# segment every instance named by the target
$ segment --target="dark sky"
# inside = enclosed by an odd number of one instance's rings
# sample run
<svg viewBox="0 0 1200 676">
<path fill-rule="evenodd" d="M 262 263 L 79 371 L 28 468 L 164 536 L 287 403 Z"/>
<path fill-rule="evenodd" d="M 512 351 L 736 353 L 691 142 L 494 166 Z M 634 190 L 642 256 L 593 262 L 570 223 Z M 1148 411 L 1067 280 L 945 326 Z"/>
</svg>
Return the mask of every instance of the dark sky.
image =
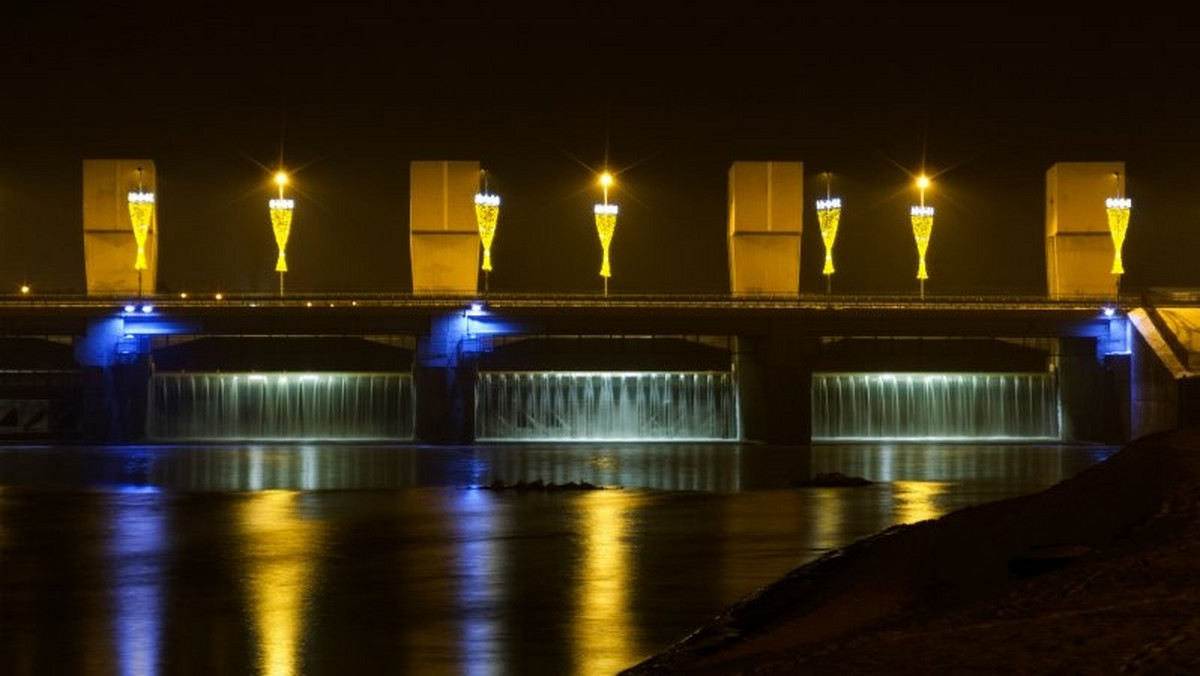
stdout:
<svg viewBox="0 0 1200 676">
<path fill-rule="evenodd" d="M 602 287 L 591 206 L 600 196 L 591 171 L 606 164 L 621 173 L 615 199 L 622 209 L 613 249 L 612 292 L 718 293 L 728 290 L 726 243 L 727 173 L 734 160 L 802 161 L 807 178 L 801 289 L 823 292 L 821 243 L 813 206 L 827 171 L 846 206 L 836 248 L 836 292 L 899 293 L 915 289 L 916 254 L 906 213 L 916 197 L 909 174 L 923 167 L 938 178 L 928 199 L 938 210 L 929 257 L 928 293 L 1044 293 L 1044 198 L 1046 170 L 1059 161 L 1125 161 L 1134 212 L 1125 249 L 1124 291 L 1159 286 L 1198 286 L 1200 143 L 1199 57 L 1182 21 L 1082 6 L 1072 11 L 1009 3 L 896 3 L 886 11 L 868 4 L 794 2 L 785 11 L 732 2 L 715 9 L 647 2 L 633 9 L 589 3 L 522 5 L 453 3 L 414 9 L 410 3 L 96 3 L 16 3 L 0 23 L 0 233 L 0 291 L 28 281 L 43 291 L 83 291 L 81 165 L 84 158 L 149 157 L 159 169 L 160 291 L 274 291 L 274 246 L 266 210 L 271 170 L 281 163 L 294 174 L 297 205 L 289 257 L 288 289 L 337 292 L 408 291 L 408 165 L 413 160 L 479 160 L 503 201 L 491 286 L 494 291 L 598 292 Z"/>
</svg>

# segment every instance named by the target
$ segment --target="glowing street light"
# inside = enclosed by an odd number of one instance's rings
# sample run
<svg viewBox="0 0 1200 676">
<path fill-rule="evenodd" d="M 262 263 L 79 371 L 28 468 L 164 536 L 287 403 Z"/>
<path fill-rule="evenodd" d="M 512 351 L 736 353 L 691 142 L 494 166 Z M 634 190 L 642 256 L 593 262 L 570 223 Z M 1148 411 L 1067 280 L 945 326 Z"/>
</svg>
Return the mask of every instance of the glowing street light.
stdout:
<svg viewBox="0 0 1200 676">
<path fill-rule="evenodd" d="M 840 218 L 841 208 L 840 198 L 830 197 L 829 174 L 825 173 L 827 191 L 826 198 L 822 200 L 817 200 L 816 206 L 822 240 L 825 248 L 825 259 L 822 273 L 826 276 L 827 284 L 827 294 L 831 289 L 831 277 L 834 271 L 832 252 L 837 233 Z"/>
<path fill-rule="evenodd" d="M 272 227 L 278 250 L 278 256 L 275 270 L 279 273 L 280 287 L 280 296 L 284 295 L 284 274 L 288 269 L 286 261 L 286 246 L 290 232 L 294 207 L 294 201 L 284 197 L 284 187 L 288 181 L 286 172 L 280 171 L 274 175 L 274 182 L 278 185 L 279 198 L 269 200 L 269 210 Z"/>
<path fill-rule="evenodd" d="M 604 295 L 608 296 L 608 280 L 611 275 L 609 249 L 617 222 L 618 208 L 617 204 L 610 204 L 608 200 L 609 189 L 614 180 L 611 174 L 606 171 L 600 177 L 600 182 L 603 192 L 603 203 L 594 205 L 594 214 L 596 226 L 603 253 L 600 275 L 604 278 Z"/>
<path fill-rule="evenodd" d="M 934 211 L 933 207 L 925 205 L 925 192 L 930 184 L 929 178 L 922 174 L 917 181 L 917 185 L 920 192 L 920 203 L 911 207 L 910 216 L 919 259 L 917 277 L 920 282 L 920 290 L 921 298 L 924 299 L 924 282 L 928 277 L 926 265 L 926 254 L 931 236 L 934 219 Z"/>
<path fill-rule="evenodd" d="M 1114 256 L 1111 273 L 1117 275 L 1117 286 L 1119 295 L 1120 276 L 1124 273 L 1122 254 L 1123 243 L 1127 232 L 1132 203 L 1130 198 L 1122 196 L 1121 178 L 1118 172 L 1114 175 L 1117 180 L 1117 196 L 1106 199 L 1106 205 L 1107 221 L 1114 247 Z"/>
<path fill-rule="evenodd" d="M 155 195 L 152 191 L 144 191 L 141 180 L 142 169 L 138 167 L 138 189 L 127 194 L 127 203 L 132 229 L 136 240 L 137 248 L 134 267 L 138 274 L 139 297 L 142 293 L 142 271 L 147 268 L 145 246 L 154 212 Z"/>
<path fill-rule="evenodd" d="M 485 291 L 488 290 L 490 273 L 493 269 L 491 259 L 491 246 L 493 242 L 497 226 L 500 206 L 500 197 L 489 193 L 486 186 L 486 174 L 484 174 L 485 180 L 482 191 L 474 197 L 475 211 L 478 228 L 483 249 L 483 258 L 481 267 L 485 274 Z"/>
</svg>

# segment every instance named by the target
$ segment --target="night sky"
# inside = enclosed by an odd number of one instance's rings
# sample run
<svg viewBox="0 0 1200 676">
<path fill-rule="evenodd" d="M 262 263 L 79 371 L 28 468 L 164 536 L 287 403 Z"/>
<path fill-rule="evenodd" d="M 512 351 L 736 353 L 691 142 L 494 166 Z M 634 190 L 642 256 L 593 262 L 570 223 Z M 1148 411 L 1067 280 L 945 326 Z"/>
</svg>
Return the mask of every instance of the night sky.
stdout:
<svg viewBox="0 0 1200 676">
<path fill-rule="evenodd" d="M 1134 210 L 1125 247 L 1124 291 L 1160 286 L 1199 286 L 1200 216 L 1200 101 L 1195 92 L 1200 60 L 1182 22 L 1085 6 L 1074 14 L 1012 3 L 908 3 L 886 11 L 850 3 L 794 3 L 784 12 L 733 2 L 716 10 L 646 3 L 634 10 L 581 2 L 524 10 L 518 5 L 454 3 L 415 9 L 407 3 L 244 4 L 183 3 L 23 3 L 10 4 L 0 25 L 0 233 L 0 293 L 28 282 L 42 292 L 83 292 L 81 165 L 84 158 L 150 157 L 159 170 L 159 292 L 271 292 L 278 286 L 266 203 L 274 191 L 269 176 L 280 164 L 293 173 L 296 214 L 288 251 L 290 292 L 407 292 L 411 287 L 408 256 L 408 166 L 412 160 L 478 160 L 503 201 L 490 287 L 493 291 L 600 293 L 600 251 L 590 209 L 601 198 L 593 172 L 606 165 L 618 173 L 621 214 L 613 244 L 612 293 L 720 293 L 728 290 L 726 247 L 728 169 L 737 160 L 802 161 L 807 179 L 801 291 L 823 292 L 822 248 L 812 201 L 825 192 L 824 171 L 844 203 L 833 288 L 841 293 L 903 293 L 915 290 L 916 253 L 907 214 L 917 196 L 910 177 L 923 168 L 936 179 L 926 201 L 938 209 L 929 255 L 928 294 L 1045 294 L 1044 199 L 1046 170 L 1059 161 L 1125 161 Z"/>
</svg>

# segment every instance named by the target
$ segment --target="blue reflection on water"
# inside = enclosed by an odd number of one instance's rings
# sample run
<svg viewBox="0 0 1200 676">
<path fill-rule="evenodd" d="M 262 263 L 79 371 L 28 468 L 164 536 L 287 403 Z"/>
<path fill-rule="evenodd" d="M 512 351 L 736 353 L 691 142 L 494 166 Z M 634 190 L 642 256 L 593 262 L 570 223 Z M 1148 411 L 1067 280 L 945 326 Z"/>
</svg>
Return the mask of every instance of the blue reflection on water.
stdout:
<svg viewBox="0 0 1200 676">
<path fill-rule="evenodd" d="M 138 493 L 157 492 L 157 489 L 126 488 L 121 492 L 133 494 L 110 503 L 109 518 L 109 548 L 112 565 L 110 572 L 115 606 L 113 621 L 118 662 L 122 676 L 148 676 L 159 673 L 163 607 L 163 573 L 161 553 L 169 547 L 169 536 L 161 507 L 153 496 L 140 497 Z"/>
</svg>

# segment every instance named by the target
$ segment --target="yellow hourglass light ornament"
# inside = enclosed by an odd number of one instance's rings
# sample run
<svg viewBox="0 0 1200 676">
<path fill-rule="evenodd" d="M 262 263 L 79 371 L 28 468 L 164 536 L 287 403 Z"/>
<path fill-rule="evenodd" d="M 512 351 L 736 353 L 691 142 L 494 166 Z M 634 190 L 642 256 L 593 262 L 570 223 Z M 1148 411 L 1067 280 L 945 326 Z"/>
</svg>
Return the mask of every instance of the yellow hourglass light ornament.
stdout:
<svg viewBox="0 0 1200 676">
<path fill-rule="evenodd" d="M 600 274 L 607 281 L 611 274 L 609 251 L 616 225 L 618 213 L 617 204 L 595 204 L 594 211 L 596 227 L 603 252 L 603 256 Z"/>
<path fill-rule="evenodd" d="M 141 271 L 147 269 L 145 246 L 153 215 L 155 199 L 154 193 L 142 191 L 140 187 L 137 191 L 129 192 L 127 198 L 131 223 L 137 246 L 136 256 L 134 266 L 135 270 Z"/>
<path fill-rule="evenodd" d="M 269 205 L 271 222 L 278 249 L 278 256 L 275 270 L 279 272 L 286 272 L 288 269 L 286 261 L 286 246 L 290 231 L 294 206 L 294 201 L 290 199 L 279 198 L 270 200 Z"/>
<path fill-rule="evenodd" d="M 922 294 L 923 292 L 923 281 L 929 278 L 926 265 L 926 254 L 929 244 L 934 218 L 934 207 L 922 206 L 911 207 L 911 218 L 913 233 L 919 257 L 919 263 L 917 277 L 922 283 Z"/>
<path fill-rule="evenodd" d="M 288 176 L 281 171 L 275 175 L 274 180 L 279 189 L 279 197 L 269 201 L 269 210 L 272 228 L 278 249 L 278 256 L 275 270 L 279 273 L 280 295 L 284 294 L 284 273 L 288 271 L 286 259 L 286 247 L 290 232 L 294 207 L 294 201 L 284 197 L 283 188 L 288 181 Z"/>
<path fill-rule="evenodd" d="M 599 180 L 603 191 L 603 202 L 594 206 L 594 218 L 603 253 L 600 274 L 604 279 L 604 295 L 608 296 L 608 280 L 611 276 L 611 271 L 609 251 L 617 222 L 618 206 L 608 202 L 609 187 L 614 183 L 613 175 L 606 171 L 601 175 Z"/>
<path fill-rule="evenodd" d="M 833 263 L 832 252 L 837 233 L 840 217 L 841 203 L 839 198 L 830 198 L 816 201 L 816 206 L 821 235 L 825 249 L 825 260 L 822 274 L 827 276 L 832 275 L 835 271 Z"/>
<path fill-rule="evenodd" d="M 1107 198 L 1106 203 L 1106 208 L 1108 225 L 1114 246 L 1114 256 L 1111 273 L 1119 275 L 1124 273 L 1122 254 L 1123 243 L 1127 232 L 1131 208 L 1131 198 Z"/>
<path fill-rule="evenodd" d="M 497 225 L 500 205 L 500 200 L 498 196 L 486 193 L 480 193 L 475 196 L 475 210 L 477 223 L 483 250 L 482 270 L 486 272 L 493 271 L 490 248 L 493 242 Z"/>
</svg>

